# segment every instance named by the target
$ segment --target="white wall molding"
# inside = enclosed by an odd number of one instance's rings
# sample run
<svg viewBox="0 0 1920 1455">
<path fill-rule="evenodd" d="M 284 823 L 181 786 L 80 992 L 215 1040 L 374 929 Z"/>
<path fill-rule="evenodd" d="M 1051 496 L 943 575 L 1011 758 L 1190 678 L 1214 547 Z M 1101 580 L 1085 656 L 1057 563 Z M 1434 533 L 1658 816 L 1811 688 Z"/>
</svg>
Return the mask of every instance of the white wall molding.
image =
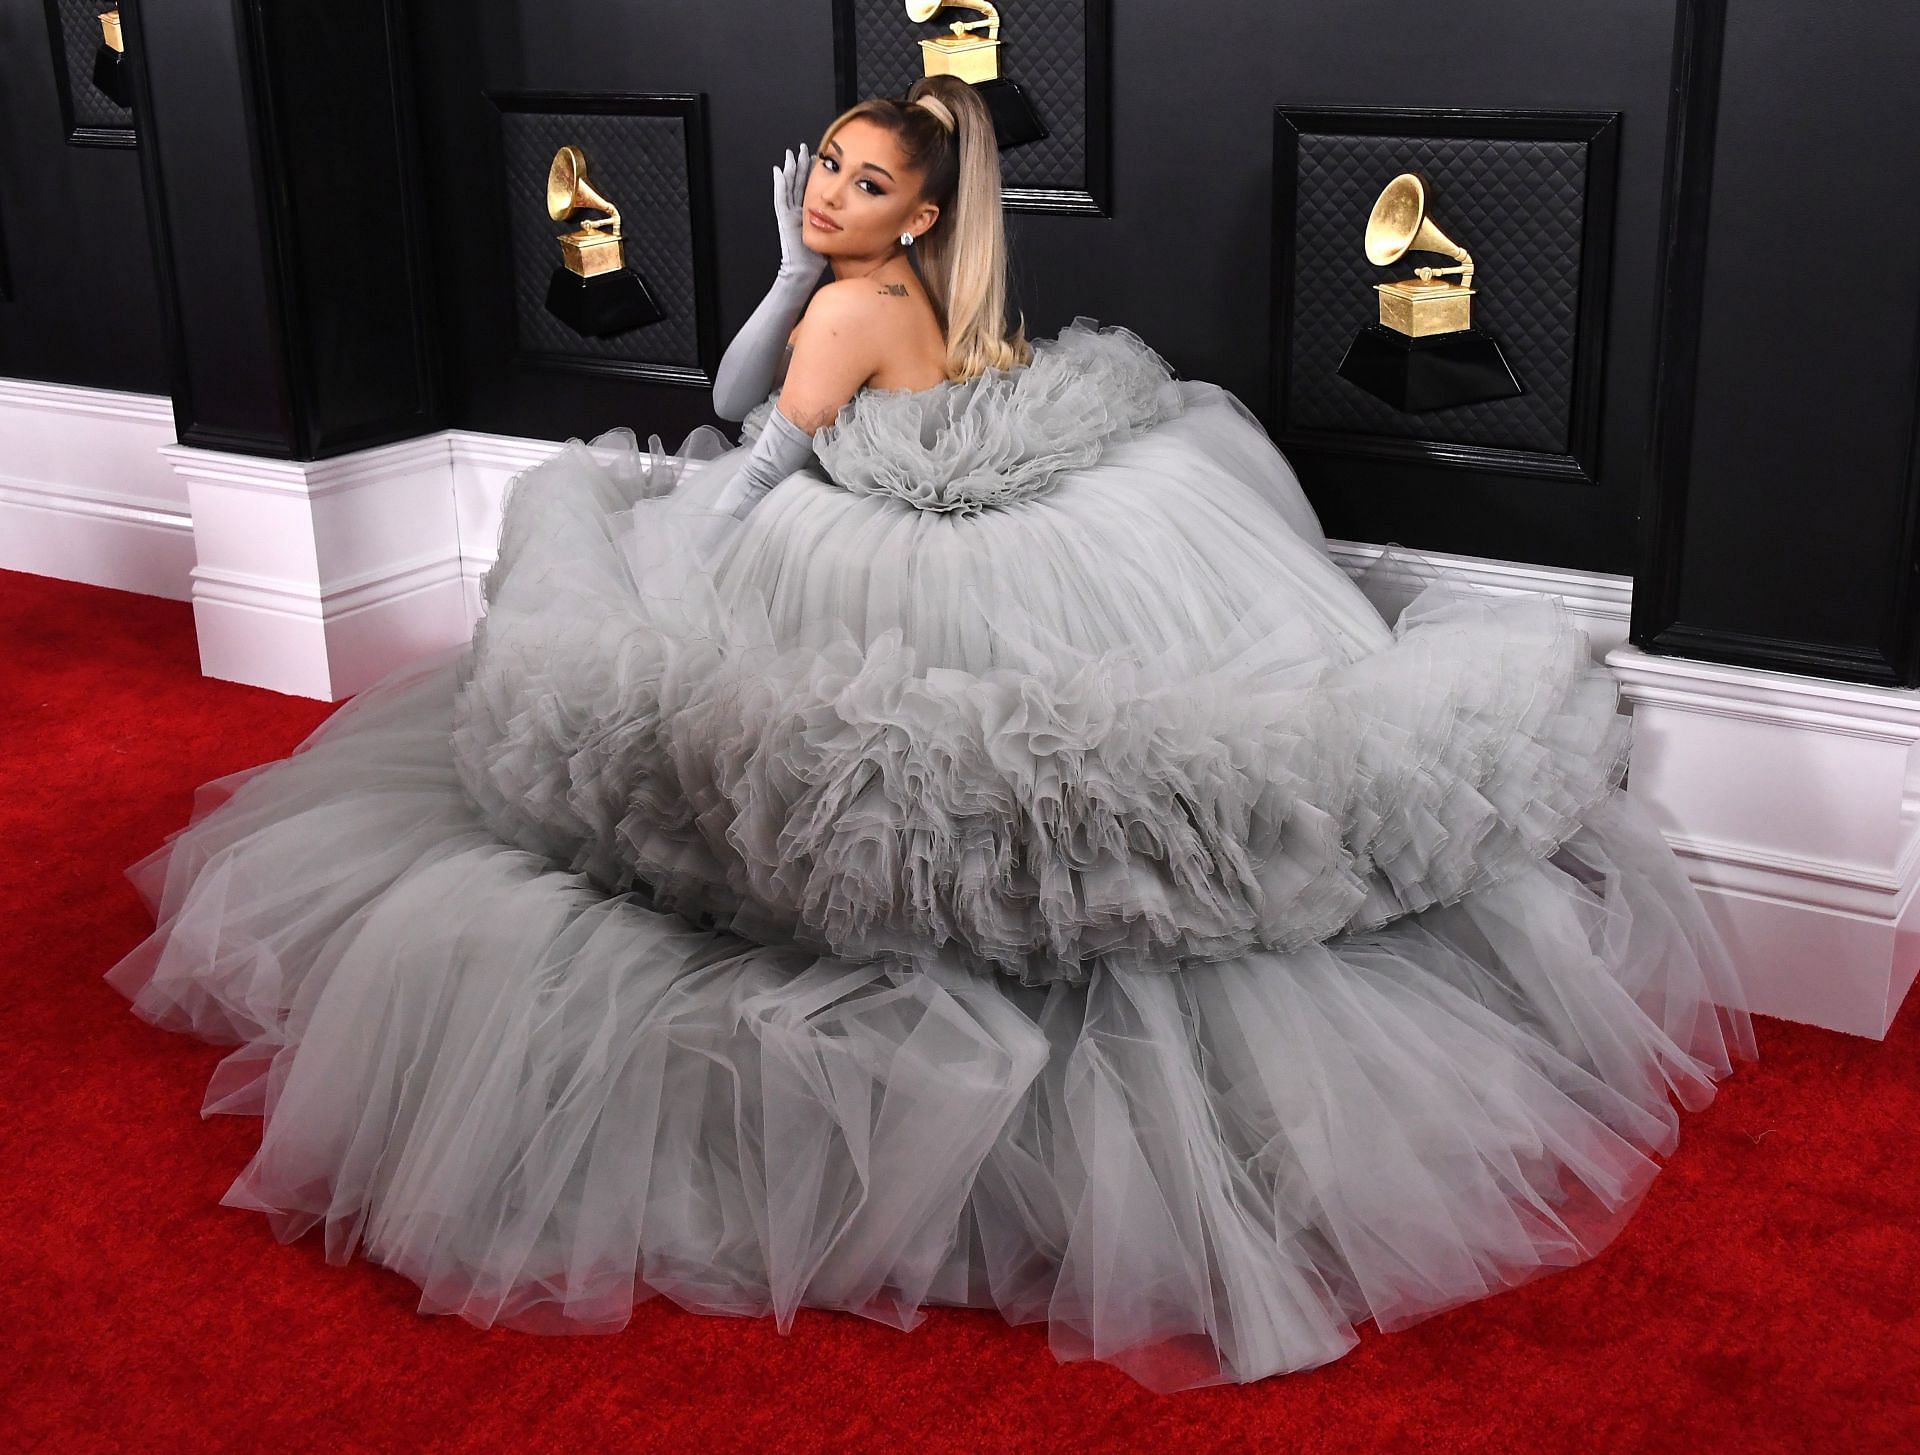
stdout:
<svg viewBox="0 0 1920 1455">
<path fill-rule="evenodd" d="M 559 452 L 563 442 L 492 434 L 463 430 L 450 430 L 445 432 L 451 463 L 455 511 L 462 551 L 464 609 L 469 623 L 477 620 L 482 610 L 481 579 L 496 557 L 502 507 L 508 483 L 518 473 Z"/>
<path fill-rule="evenodd" d="M 1733 949 L 1756 1011 L 1875 1037 L 1884 1036 L 1920 967 L 1920 691 L 1850 683 L 1651 654 L 1623 645 L 1608 656 L 1636 721 L 1629 787 L 1657 818 Z"/>
<path fill-rule="evenodd" d="M 470 634 L 449 445 L 443 432 L 316 462 L 287 461 L 168 444 L 160 451 L 187 487 L 197 555 L 191 590 L 203 673 L 326 701 L 343 699 L 407 661 L 465 639 Z"/>
<path fill-rule="evenodd" d="M 166 427 L 170 435 L 173 428 L 172 406 L 168 396 L 115 390 L 19 378 L 0 378 L 0 410 L 15 409 L 30 411 L 37 419 L 56 413 L 84 415 L 116 421 L 138 420 Z"/>
<path fill-rule="evenodd" d="M 0 567 L 175 599 L 188 599 L 195 556 L 186 492 L 157 451 L 174 439 L 172 408 L 167 397 L 8 378 L 0 380 Z"/>
</svg>

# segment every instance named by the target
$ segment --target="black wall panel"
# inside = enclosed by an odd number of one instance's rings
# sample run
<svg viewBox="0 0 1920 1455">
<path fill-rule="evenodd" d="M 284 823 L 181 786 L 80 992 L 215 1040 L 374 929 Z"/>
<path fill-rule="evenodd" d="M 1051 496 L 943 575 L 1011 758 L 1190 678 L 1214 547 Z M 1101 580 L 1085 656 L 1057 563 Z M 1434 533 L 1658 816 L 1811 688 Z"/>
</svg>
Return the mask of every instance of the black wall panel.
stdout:
<svg viewBox="0 0 1920 1455">
<path fill-rule="evenodd" d="M 1595 454 L 1604 464 L 1597 481 L 1562 481 L 1344 459 L 1296 461 L 1335 534 L 1612 570 L 1631 570 L 1654 344 L 1655 286 L 1674 0 L 1628 0 L 1584 11 L 1511 0 L 1462 0 L 1441 25 L 1407 26 L 1404 8 L 1388 3 L 1244 5 L 1217 0 L 1131 0 L 1111 6 L 1112 216 L 1010 212 L 1014 296 L 1035 333 L 1048 334 L 1080 312 L 1136 329 L 1186 374 L 1224 384 L 1264 418 L 1271 414 L 1268 315 L 1272 261 L 1272 123 L 1277 106 L 1480 107 L 1620 112 L 1612 264 Z M 673 442 L 711 416 L 695 392 L 641 383 L 543 376 L 515 361 L 509 269 L 489 213 L 498 186 L 486 150 L 486 89 L 704 91 L 711 124 L 722 344 L 757 303 L 778 261 L 767 175 L 786 147 L 814 138 L 836 111 L 833 6 L 675 0 L 638 7 L 607 0 L 489 0 L 463 11 L 464 23 L 417 26 L 417 71 L 434 212 L 461 243 L 440 253 L 452 420 L 464 428 L 559 437 L 627 424 Z"/>
<path fill-rule="evenodd" d="M 72 145 L 56 75 L 57 58 L 45 0 L 0 0 L 0 375 L 151 393 L 166 393 L 168 378 L 158 291 L 142 194 L 139 157 L 132 148 Z"/>
<path fill-rule="evenodd" d="M 1920 60 L 1920 18 L 1908 7 L 1857 0 L 1816 10 L 1784 0 L 1703 0 L 1695 9 L 1693 122 L 1675 162 L 1694 175 L 1693 210 L 1676 218 L 1667 327 L 1677 366 L 1662 386 L 1669 399 L 1648 499 L 1648 550 L 1636 587 L 1634 640 L 1656 650 L 1909 686 L 1920 684 L 1915 536 L 1920 530 L 1920 276 L 1900 256 L 1920 227 L 1920 91 L 1911 79 Z"/>
<path fill-rule="evenodd" d="M 1112 58 L 1098 211 L 1011 211 L 1013 300 L 1041 336 L 1081 313 L 1136 329 L 1184 374 L 1229 387 L 1284 441 L 1332 535 L 1636 575 L 1634 639 L 1651 648 L 1898 683 L 1920 671 L 1915 569 L 1920 493 L 1920 283 L 1899 252 L 1918 221 L 1920 12 L 1897 0 L 1615 0 L 1602 7 L 1541 6 L 1536 0 L 1461 0 L 1424 24 L 1390 1 L 1116 0 L 1103 41 Z M 440 425 L 557 439 L 625 425 L 673 444 L 712 416 L 695 368 L 671 379 L 540 369 L 518 335 L 492 92 L 685 93 L 703 97 L 711 158 L 711 331 L 691 357 L 706 365 L 758 302 L 778 260 L 768 174 L 785 149 L 814 138 L 839 107 L 835 0 L 796 5 L 768 0 L 331 0 L 126 0 L 132 40 L 149 21 L 152 115 L 135 108 L 138 151 L 74 146 L 65 139 L 45 0 L 0 0 L 1 373 L 171 391 L 197 442 L 276 452 L 328 452 Z M 1275 279 L 1296 241 L 1275 231 L 1275 115 L 1335 108 L 1574 114 L 1607 118 L 1607 200 L 1605 288 L 1583 289 L 1578 337 L 1603 340 L 1545 431 L 1569 439 L 1566 468 L 1313 446 L 1276 383 L 1275 359 L 1313 362 L 1272 330 Z M 160 359 L 167 313 L 179 320 L 170 373 Z"/>
<path fill-rule="evenodd" d="M 1595 479 L 1599 376 L 1603 367 L 1618 116 L 1600 113 L 1335 108 L 1279 111 L 1275 131 L 1275 234 L 1292 242 L 1275 253 L 1273 432 L 1301 453 L 1347 452 L 1522 474 Z M 1451 258 L 1415 252 L 1378 267 L 1364 253 L 1365 223 L 1385 185 L 1405 170 L 1425 179 L 1429 217 L 1474 260 L 1473 327 L 1496 340 L 1522 391 L 1516 396 L 1406 413 L 1342 377 L 1337 371 L 1358 331 L 1379 318 L 1378 283 L 1411 277 L 1420 262 L 1453 265 Z"/>
<path fill-rule="evenodd" d="M 152 101 L 141 117 L 143 173 L 165 255 L 162 269 L 172 327 L 173 394 L 177 424 L 182 440 L 210 448 L 272 453 L 284 446 L 295 430 L 291 383 L 285 374 L 286 321 L 272 264 L 265 165 L 266 140 L 253 121 L 249 64 L 236 0 L 146 0 L 123 16 Z"/>
<path fill-rule="evenodd" d="M 709 392 L 719 353 L 712 264 L 711 203 L 705 108 L 699 95 L 592 93 L 494 93 L 500 146 L 501 218 L 512 260 L 518 364 L 670 381 Z M 546 306 L 550 284 L 563 263 L 558 238 L 602 214 L 595 208 L 556 223 L 547 209 L 546 188 L 553 160 L 562 146 L 573 146 L 586 161 L 585 182 L 620 212 L 622 265 L 638 275 L 662 317 L 609 336 L 585 335 Z"/>
<path fill-rule="evenodd" d="M 520 344 L 513 290 L 515 273 L 501 210 L 521 203 L 506 197 L 494 154 L 499 115 L 487 92 L 704 92 L 710 138 L 717 341 L 724 345 L 764 294 L 779 258 L 771 210 L 771 169 L 786 148 L 812 138 L 834 114 L 831 6 L 663 0 L 637 7 L 610 0 L 490 0 L 461 10 L 459 24 L 425 22 L 448 14 L 441 6 L 417 5 L 415 68 L 427 184 L 437 228 L 436 278 L 447 373 L 449 423 L 477 431 L 552 437 L 587 436 L 624 424 L 676 444 L 695 426 L 715 421 L 705 389 L 598 374 L 554 371 L 526 358 Z"/>
<path fill-rule="evenodd" d="M 117 82 L 109 77 L 96 84 L 95 66 L 105 43 L 100 13 L 105 7 L 101 0 L 45 0 L 64 124 L 70 141 L 86 145 L 128 146 L 134 144 L 135 130 L 131 99 L 121 100 L 109 91 L 117 84 L 124 88 L 124 78 Z"/>
<path fill-rule="evenodd" d="M 301 457 L 323 457 L 435 428 L 437 369 L 431 342 L 427 199 L 414 155 L 411 80 L 402 0 L 244 0 L 252 109 L 260 142 L 257 164 L 270 221 L 267 237 L 289 386 L 295 400 L 294 448 Z"/>
</svg>

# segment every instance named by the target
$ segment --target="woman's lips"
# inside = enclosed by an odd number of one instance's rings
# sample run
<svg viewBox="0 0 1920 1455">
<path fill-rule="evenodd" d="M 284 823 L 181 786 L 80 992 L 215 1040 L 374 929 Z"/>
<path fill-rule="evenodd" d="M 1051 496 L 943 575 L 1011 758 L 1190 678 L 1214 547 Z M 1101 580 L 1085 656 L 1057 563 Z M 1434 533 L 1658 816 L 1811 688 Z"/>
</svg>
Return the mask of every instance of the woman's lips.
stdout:
<svg viewBox="0 0 1920 1455">
<path fill-rule="evenodd" d="M 835 231 L 840 230 L 839 226 L 816 210 L 809 208 L 807 212 L 808 219 L 813 222 L 815 226 L 825 231 Z"/>
</svg>

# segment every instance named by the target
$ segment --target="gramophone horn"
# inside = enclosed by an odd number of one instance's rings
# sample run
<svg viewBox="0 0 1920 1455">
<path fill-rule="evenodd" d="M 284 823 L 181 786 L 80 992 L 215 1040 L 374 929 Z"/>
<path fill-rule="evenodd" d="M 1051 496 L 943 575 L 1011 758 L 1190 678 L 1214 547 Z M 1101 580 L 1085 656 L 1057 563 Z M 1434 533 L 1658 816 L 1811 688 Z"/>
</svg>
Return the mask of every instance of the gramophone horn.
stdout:
<svg viewBox="0 0 1920 1455">
<path fill-rule="evenodd" d="M 1408 251 L 1429 251 L 1449 256 L 1463 264 L 1472 264 L 1469 253 L 1426 217 L 1426 194 L 1423 181 L 1415 173 L 1402 173 L 1389 182 L 1374 204 L 1365 231 L 1365 251 L 1369 261 L 1377 265 L 1391 264 Z"/>
<path fill-rule="evenodd" d="M 586 159 L 580 150 L 570 145 L 561 147 L 553 158 L 546 186 L 546 200 L 550 216 L 555 222 L 564 221 L 581 208 L 606 212 L 609 216 L 604 221 L 597 219 L 586 221 L 586 227 L 605 226 L 617 231 L 619 226 L 619 211 L 586 181 Z"/>
</svg>

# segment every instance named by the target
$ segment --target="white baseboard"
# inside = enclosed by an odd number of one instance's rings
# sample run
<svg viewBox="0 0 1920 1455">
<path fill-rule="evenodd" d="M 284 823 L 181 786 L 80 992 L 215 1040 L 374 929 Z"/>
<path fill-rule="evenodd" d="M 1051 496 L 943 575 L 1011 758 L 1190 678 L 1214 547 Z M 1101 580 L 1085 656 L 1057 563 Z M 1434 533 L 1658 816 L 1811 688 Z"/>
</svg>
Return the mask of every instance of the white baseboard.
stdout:
<svg viewBox="0 0 1920 1455">
<path fill-rule="evenodd" d="M 452 484 L 462 557 L 464 611 L 469 625 L 480 617 L 482 606 L 480 581 L 496 556 L 506 485 L 515 475 L 562 450 L 562 442 L 453 429 L 446 434 L 452 469 Z"/>
<path fill-rule="evenodd" d="M 323 462 L 288 462 L 177 446 L 166 399 L 0 379 L 0 567 L 192 601 L 207 674 L 331 701 L 346 697 L 401 662 L 466 639 L 481 611 L 480 580 L 494 558 L 505 488 L 514 475 L 560 451 L 562 442 L 452 430 Z M 1756 1011 L 1872 1036 L 1883 1036 L 1920 963 L 1920 694 L 1650 655 L 1626 645 L 1632 586 L 1625 576 L 1423 550 L 1374 574 L 1369 589 L 1412 593 L 1427 568 L 1492 591 L 1555 593 L 1586 626 L 1595 655 L 1615 671 L 1637 726 L 1629 788 L 1655 813 L 1736 953 Z M 1336 539 L 1331 554 L 1356 579 L 1376 564 L 1383 546 Z"/>
<path fill-rule="evenodd" d="M 296 695 L 339 701 L 407 662 L 469 636 L 449 440 L 440 433 L 315 462 L 284 461 L 169 444 L 161 451 L 187 486 L 198 559 L 192 574 L 192 595 L 203 673 Z"/>
<path fill-rule="evenodd" d="M 1920 969 L 1920 693 L 1646 653 L 1625 645 L 1608 657 L 1636 720 L 1628 788 L 1657 818 L 1733 949 L 1754 1008 L 1767 1014 L 1882 1038 Z"/>
<path fill-rule="evenodd" d="M 185 492 L 158 451 L 174 440 L 173 408 L 166 397 L 16 379 L 0 379 L 0 568 L 181 600 L 189 598 L 195 554 L 190 511 Z"/>
</svg>

